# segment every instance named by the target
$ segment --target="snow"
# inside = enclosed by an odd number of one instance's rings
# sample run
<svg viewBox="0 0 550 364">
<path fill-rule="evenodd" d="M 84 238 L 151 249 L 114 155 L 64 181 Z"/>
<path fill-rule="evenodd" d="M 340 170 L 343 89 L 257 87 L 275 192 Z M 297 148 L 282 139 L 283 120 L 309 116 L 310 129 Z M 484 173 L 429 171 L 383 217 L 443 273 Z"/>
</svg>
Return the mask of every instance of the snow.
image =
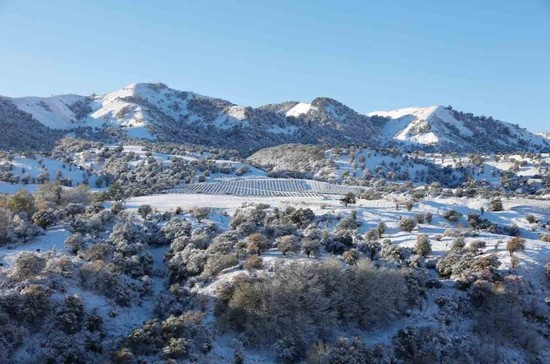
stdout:
<svg viewBox="0 0 550 364">
<path fill-rule="evenodd" d="M 70 233 L 67 229 L 59 227 L 53 227 L 46 231 L 45 235 L 42 235 L 35 238 L 29 243 L 15 246 L 6 246 L 0 247 L 0 261 L 3 265 L 3 269 L 7 269 L 11 268 L 20 254 L 24 252 L 33 252 L 39 250 L 43 252 L 51 251 L 54 246 L 57 252 L 68 252 L 64 247 L 64 242 Z"/>
<path fill-rule="evenodd" d="M 74 123 L 76 120 L 74 113 L 70 110 L 68 106 L 86 98 L 84 96 L 74 95 L 58 95 L 60 96 L 44 97 L 32 97 L 12 98 L 10 99 L 19 109 L 32 115 L 37 120 L 46 126 L 53 129 L 70 129 L 76 126 Z"/>
<path fill-rule="evenodd" d="M 306 114 L 312 109 L 312 105 L 308 103 L 304 103 L 300 102 L 285 113 L 286 116 L 290 116 L 297 117 L 301 115 Z"/>
<path fill-rule="evenodd" d="M 291 135 L 295 133 L 298 129 L 298 127 L 293 125 L 288 125 L 290 126 L 283 127 L 277 126 L 273 126 L 267 129 L 268 132 L 276 134 L 280 134 Z"/>
</svg>

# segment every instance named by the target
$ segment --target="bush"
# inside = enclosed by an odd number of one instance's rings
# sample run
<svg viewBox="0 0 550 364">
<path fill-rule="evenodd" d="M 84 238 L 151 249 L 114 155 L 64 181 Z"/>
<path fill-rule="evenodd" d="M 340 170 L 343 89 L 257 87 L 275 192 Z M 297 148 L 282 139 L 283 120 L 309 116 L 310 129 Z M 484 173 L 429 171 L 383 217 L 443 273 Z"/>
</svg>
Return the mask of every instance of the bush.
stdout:
<svg viewBox="0 0 550 364">
<path fill-rule="evenodd" d="M 244 268 L 251 272 L 256 269 L 261 269 L 263 265 L 263 260 L 260 256 L 256 255 L 251 255 L 245 260 L 244 264 Z"/>
<path fill-rule="evenodd" d="M 386 232 L 387 228 L 387 226 L 384 222 L 380 222 L 377 226 L 377 230 L 378 230 L 379 237 L 383 237 L 381 236 Z"/>
<path fill-rule="evenodd" d="M 195 217 L 200 224 L 202 220 L 208 217 L 210 213 L 210 209 L 202 207 L 196 207 L 191 210 L 191 215 Z"/>
<path fill-rule="evenodd" d="M 424 222 L 424 215 L 420 213 L 417 213 L 415 217 L 418 223 L 419 224 L 423 224 Z"/>
<path fill-rule="evenodd" d="M 23 252 L 16 258 L 15 265 L 15 276 L 22 280 L 34 277 L 42 272 L 46 266 L 46 259 L 38 255 L 33 253 Z"/>
<path fill-rule="evenodd" d="M 536 221 L 536 217 L 533 215 L 529 214 L 526 216 L 526 220 L 531 224 L 534 224 Z"/>
<path fill-rule="evenodd" d="M 550 242 L 550 234 L 544 234 L 542 233 L 538 235 L 538 239 L 545 242 Z"/>
<path fill-rule="evenodd" d="M 292 355 L 292 361 L 299 361 L 305 356 L 305 348 L 312 343 L 327 338 L 333 328 L 340 324 L 354 324 L 364 329 L 393 320 L 405 310 L 407 291 L 404 278 L 399 271 L 379 269 L 369 260 L 359 260 L 356 264 L 343 270 L 338 262 L 330 261 L 315 264 L 293 263 L 284 267 L 274 275 L 258 281 L 245 281 L 237 283 L 218 322 L 223 323 L 222 327 L 240 332 L 244 340 L 252 345 L 279 342 L 278 349 L 287 348 Z"/>
<path fill-rule="evenodd" d="M 453 241 L 453 243 L 451 248 L 454 250 L 459 250 L 465 247 L 465 241 L 464 237 L 456 237 Z"/>
<path fill-rule="evenodd" d="M 263 234 L 259 233 L 256 233 L 252 234 L 248 237 L 247 248 L 248 253 L 260 255 L 261 253 L 262 252 L 268 250 L 271 246 L 270 242 L 269 241 Z"/>
<path fill-rule="evenodd" d="M 416 220 L 415 220 L 411 218 L 402 218 L 399 223 L 400 229 L 407 232 L 411 232 L 416 226 Z"/>
<path fill-rule="evenodd" d="M 490 211 L 497 212 L 502 211 L 504 210 L 502 201 L 499 199 L 495 199 L 490 202 L 490 205 L 488 209 Z"/>
<path fill-rule="evenodd" d="M 427 236 L 423 234 L 419 235 L 418 235 L 416 244 L 415 249 L 416 253 L 424 257 L 429 256 L 427 255 L 431 254 L 432 250 L 431 244 Z"/>
<path fill-rule="evenodd" d="M 209 257 L 205 266 L 204 271 L 208 276 L 213 277 L 217 276 L 220 272 L 227 268 L 229 268 L 237 265 L 239 262 L 235 254 L 231 254 L 227 255 L 214 255 Z"/>
<path fill-rule="evenodd" d="M 459 220 L 462 216 L 463 215 L 454 210 L 451 210 L 444 212 L 443 217 L 449 221 L 451 222 L 455 222 Z"/>
<path fill-rule="evenodd" d="M 139 206 L 137 211 L 140 216 L 144 219 L 153 211 L 153 209 L 150 205 L 146 204 Z"/>
<path fill-rule="evenodd" d="M 350 192 L 349 192 L 340 200 L 342 204 L 346 207 L 351 204 L 355 204 L 356 202 L 356 196 L 354 193 Z"/>
<path fill-rule="evenodd" d="M 286 255 L 288 253 L 295 253 L 299 251 L 300 249 L 299 243 L 294 235 L 286 235 L 281 237 L 277 238 L 276 243 L 277 249 L 282 252 L 283 255 Z"/>
<path fill-rule="evenodd" d="M 44 229 L 54 224 L 57 220 L 57 216 L 54 210 L 52 209 L 42 209 L 44 210 L 40 210 L 33 215 L 32 218 L 34 224 Z"/>
<path fill-rule="evenodd" d="M 427 212 L 426 215 L 426 220 L 428 224 L 431 224 L 433 219 L 433 214 L 431 212 Z"/>
<path fill-rule="evenodd" d="M 476 253 L 481 249 L 486 247 L 486 242 L 481 240 L 476 240 L 471 242 L 470 243 L 469 248 L 472 253 Z"/>
<path fill-rule="evenodd" d="M 313 255 L 314 256 L 318 256 L 320 252 L 321 245 L 319 240 L 312 238 L 307 238 L 307 237 L 302 239 L 302 249 L 304 253 L 308 257 L 310 257 L 312 253 Z"/>
<path fill-rule="evenodd" d="M 513 238 L 507 241 L 507 243 L 506 248 L 510 255 L 511 257 L 515 252 L 519 251 L 523 251 L 525 248 L 525 239 L 524 239 L 520 237 L 513 237 Z"/>
<path fill-rule="evenodd" d="M 71 235 L 65 240 L 64 245 L 67 248 L 74 254 L 76 254 L 80 251 L 82 251 L 86 250 L 87 246 L 87 240 L 84 236 L 79 233 L 76 233 Z"/>
</svg>

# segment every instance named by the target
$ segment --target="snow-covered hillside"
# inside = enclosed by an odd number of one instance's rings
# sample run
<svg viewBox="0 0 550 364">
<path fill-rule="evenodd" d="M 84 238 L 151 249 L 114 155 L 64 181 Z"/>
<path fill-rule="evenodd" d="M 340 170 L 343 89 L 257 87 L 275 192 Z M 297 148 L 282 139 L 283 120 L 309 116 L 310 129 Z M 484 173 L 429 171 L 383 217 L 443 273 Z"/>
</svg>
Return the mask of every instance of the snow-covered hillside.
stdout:
<svg viewBox="0 0 550 364">
<path fill-rule="evenodd" d="M 458 112 L 449 107 L 432 106 L 430 107 L 413 107 L 388 111 L 377 111 L 369 113 L 370 117 L 377 116 L 387 119 L 379 123 L 382 138 L 388 143 L 395 143 L 401 146 L 413 147 L 424 146 L 432 147 L 437 150 L 448 151 L 502 151 L 525 150 L 543 150 L 550 145 L 544 138 L 516 125 L 496 120 L 491 117 L 479 117 L 469 113 Z"/>
<path fill-rule="evenodd" d="M 440 106 L 407 108 L 390 111 L 380 111 L 363 115 L 332 98 L 318 97 L 308 103 L 293 101 L 266 105 L 255 108 L 237 105 L 229 101 L 197 94 L 193 92 L 172 89 L 161 83 L 134 83 L 111 93 L 90 96 L 66 95 L 46 97 L 0 98 L 20 113 L 9 112 L 5 118 L 9 122 L 16 123 L 26 115 L 50 129 L 69 132 L 76 128 L 98 132 L 116 128 L 122 136 L 141 139 L 207 145 L 239 150 L 244 155 L 262 148 L 288 143 L 341 145 L 358 144 L 375 147 L 392 146 L 405 146 L 411 149 L 426 148 L 438 151 L 485 152 L 526 150 L 533 151 L 550 150 L 550 142 L 542 136 L 533 134 L 517 126 L 487 117 L 479 117 Z M 113 132 L 109 131 L 105 134 L 112 136 Z"/>
</svg>

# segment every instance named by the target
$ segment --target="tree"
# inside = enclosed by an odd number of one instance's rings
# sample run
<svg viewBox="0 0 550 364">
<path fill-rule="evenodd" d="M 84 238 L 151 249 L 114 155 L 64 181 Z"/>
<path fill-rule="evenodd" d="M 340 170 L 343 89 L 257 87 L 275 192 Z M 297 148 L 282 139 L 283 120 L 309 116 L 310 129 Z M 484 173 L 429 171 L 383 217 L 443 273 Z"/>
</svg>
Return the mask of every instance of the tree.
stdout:
<svg viewBox="0 0 550 364">
<path fill-rule="evenodd" d="M 248 253 L 253 254 L 261 255 L 261 252 L 269 249 L 270 245 L 268 240 L 263 234 L 259 233 L 253 233 L 255 234 L 251 234 L 248 238 L 247 249 Z"/>
<path fill-rule="evenodd" d="M 37 193 L 40 198 L 47 202 L 53 203 L 56 205 L 60 205 L 62 200 L 62 194 L 63 190 L 58 181 L 54 183 L 46 183 L 40 186 Z"/>
<path fill-rule="evenodd" d="M 346 207 L 350 204 L 355 204 L 356 202 L 356 196 L 354 193 L 350 192 L 349 192 L 340 200 L 342 204 Z"/>
<path fill-rule="evenodd" d="M 140 205 L 138 209 L 138 213 L 144 220 L 153 210 L 153 209 L 150 205 L 146 204 L 142 204 L 144 205 Z"/>
<path fill-rule="evenodd" d="M 12 214 L 9 210 L 4 208 L 0 208 L 0 246 L 11 243 L 14 237 L 14 234 L 12 220 Z"/>
<path fill-rule="evenodd" d="M 10 198 L 8 202 L 8 208 L 16 214 L 23 212 L 27 214 L 28 216 L 32 216 L 36 210 L 35 201 L 33 196 L 30 192 L 20 189 L 22 190 L 17 191 L 15 195 Z"/>
<path fill-rule="evenodd" d="M 427 255 L 431 254 L 432 250 L 431 244 L 428 238 L 425 234 L 421 234 L 417 236 L 417 241 L 415 247 L 415 249 L 416 253 L 424 257 L 429 256 Z"/>
<path fill-rule="evenodd" d="M 293 235 L 287 235 L 277 238 L 277 249 L 282 252 L 283 255 L 286 255 L 288 253 L 294 253 L 299 251 L 299 245 L 295 236 Z"/>
<path fill-rule="evenodd" d="M 109 188 L 108 194 L 110 198 L 116 201 L 121 201 L 124 197 L 124 192 L 121 185 L 117 182 L 114 182 Z"/>
<path fill-rule="evenodd" d="M 315 256 L 319 254 L 321 245 L 319 240 L 305 237 L 307 238 L 302 238 L 302 249 L 304 253 L 308 258 L 312 254 Z"/>
</svg>

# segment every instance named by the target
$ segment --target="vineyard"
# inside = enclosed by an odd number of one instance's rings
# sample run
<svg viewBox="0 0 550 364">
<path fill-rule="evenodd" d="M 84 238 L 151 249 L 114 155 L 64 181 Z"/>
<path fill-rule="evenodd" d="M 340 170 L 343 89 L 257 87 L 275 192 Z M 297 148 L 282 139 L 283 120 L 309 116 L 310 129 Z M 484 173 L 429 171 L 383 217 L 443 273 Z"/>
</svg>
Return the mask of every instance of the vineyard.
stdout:
<svg viewBox="0 0 550 364">
<path fill-rule="evenodd" d="M 173 189 L 166 192 L 171 193 L 196 193 L 243 196 L 287 196 L 310 197 L 318 196 L 322 194 L 335 194 L 342 195 L 351 192 L 356 193 L 360 192 L 360 188 L 354 187 L 337 185 L 323 182 L 299 179 L 269 178 L 256 178 L 252 179 L 245 179 L 227 180 L 212 182 L 195 183 L 178 185 Z"/>
</svg>

